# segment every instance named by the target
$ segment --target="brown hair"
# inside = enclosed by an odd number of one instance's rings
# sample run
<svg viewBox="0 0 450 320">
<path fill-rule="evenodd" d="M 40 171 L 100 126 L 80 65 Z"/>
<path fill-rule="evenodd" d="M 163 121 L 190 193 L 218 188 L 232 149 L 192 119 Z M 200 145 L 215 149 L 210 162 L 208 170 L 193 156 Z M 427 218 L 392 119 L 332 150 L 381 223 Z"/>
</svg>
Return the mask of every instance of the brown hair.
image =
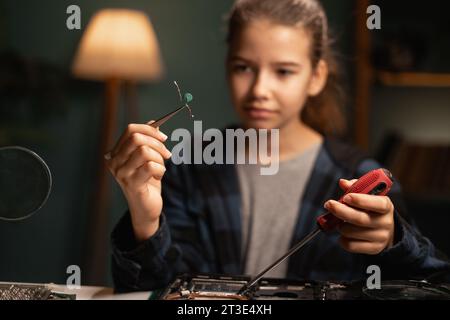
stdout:
<svg viewBox="0 0 450 320">
<path fill-rule="evenodd" d="M 254 20 L 264 18 L 283 25 L 298 27 L 302 28 L 311 35 L 311 61 L 314 69 L 321 59 L 327 63 L 329 72 L 327 82 L 321 93 L 313 97 L 309 97 L 301 115 L 303 122 L 320 133 L 327 135 L 339 135 L 345 133 L 345 119 L 342 110 L 344 99 L 343 91 L 339 84 L 340 72 L 334 55 L 332 51 L 328 33 L 328 27 L 327 18 L 323 8 L 318 0 L 236 0 L 231 10 L 228 20 L 228 32 L 227 39 L 228 45 L 244 25 Z"/>
</svg>

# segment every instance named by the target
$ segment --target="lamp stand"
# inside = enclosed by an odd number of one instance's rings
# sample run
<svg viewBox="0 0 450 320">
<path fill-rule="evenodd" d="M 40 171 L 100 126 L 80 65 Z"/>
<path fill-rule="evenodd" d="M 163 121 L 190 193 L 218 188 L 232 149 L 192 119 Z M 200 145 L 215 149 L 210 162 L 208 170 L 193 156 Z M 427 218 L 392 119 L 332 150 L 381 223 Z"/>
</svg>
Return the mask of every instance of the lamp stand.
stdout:
<svg viewBox="0 0 450 320">
<path fill-rule="evenodd" d="M 108 207 L 110 194 L 109 173 L 105 163 L 104 155 L 113 147 L 114 139 L 114 134 L 116 130 L 118 107 L 120 83 L 119 79 L 115 78 L 106 79 L 105 86 L 105 98 L 103 119 L 99 152 L 98 159 L 98 168 L 97 187 L 94 193 L 96 196 L 93 200 L 93 210 L 91 215 L 89 221 L 85 261 L 84 281 L 88 284 L 102 285 L 107 281 L 105 276 L 108 253 L 108 229 L 109 223 Z"/>
<path fill-rule="evenodd" d="M 124 83 L 125 100 L 126 108 L 127 123 L 135 123 L 139 121 L 138 101 L 137 94 L 137 85 L 136 81 L 130 80 L 125 80 Z"/>
</svg>

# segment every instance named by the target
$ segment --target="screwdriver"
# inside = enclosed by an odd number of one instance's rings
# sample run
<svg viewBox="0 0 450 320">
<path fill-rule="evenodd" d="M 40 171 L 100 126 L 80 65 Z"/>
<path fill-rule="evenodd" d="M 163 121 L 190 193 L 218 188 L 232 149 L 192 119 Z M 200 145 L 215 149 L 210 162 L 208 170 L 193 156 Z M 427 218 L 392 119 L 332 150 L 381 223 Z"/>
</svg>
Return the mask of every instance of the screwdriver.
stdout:
<svg viewBox="0 0 450 320">
<path fill-rule="evenodd" d="M 247 282 L 238 292 L 239 295 L 243 295 L 247 292 L 268 272 L 275 268 L 285 260 L 307 244 L 318 235 L 321 231 L 330 232 L 336 229 L 343 221 L 331 213 L 327 212 L 317 218 L 317 228 L 302 239 L 286 253 L 272 264 L 265 269 L 252 279 Z M 343 203 L 343 199 L 346 194 L 353 193 L 367 194 L 384 196 L 388 193 L 393 183 L 393 178 L 391 173 L 386 169 L 380 168 L 371 171 L 359 178 L 341 197 L 338 201 Z"/>
</svg>

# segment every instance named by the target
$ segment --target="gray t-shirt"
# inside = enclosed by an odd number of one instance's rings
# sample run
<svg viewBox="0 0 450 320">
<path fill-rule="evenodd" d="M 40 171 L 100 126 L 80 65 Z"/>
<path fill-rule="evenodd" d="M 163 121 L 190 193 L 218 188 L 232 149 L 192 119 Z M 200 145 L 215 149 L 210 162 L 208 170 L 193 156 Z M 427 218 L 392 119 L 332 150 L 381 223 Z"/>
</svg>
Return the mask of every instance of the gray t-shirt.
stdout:
<svg viewBox="0 0 450 320">
<path fill-rule="evenodd" d="M 280 161 L 278 174 L 272 175 L 260 175 L 260 165 L 250 164 L 236 165 L 242 198 L 241 208 L 242 216 L 242 250 L 245 263 L 245 274 L 252 276 L 256 275 L 289 250 L 295 226 L 297 221 L 303 193 L 319 151 L 322 144 L 316 144 L 295 158 L 285 161 Z M 287 260 L 265 276 L 282 278 L 286 276 L 287 270 Z"/>
</svg>

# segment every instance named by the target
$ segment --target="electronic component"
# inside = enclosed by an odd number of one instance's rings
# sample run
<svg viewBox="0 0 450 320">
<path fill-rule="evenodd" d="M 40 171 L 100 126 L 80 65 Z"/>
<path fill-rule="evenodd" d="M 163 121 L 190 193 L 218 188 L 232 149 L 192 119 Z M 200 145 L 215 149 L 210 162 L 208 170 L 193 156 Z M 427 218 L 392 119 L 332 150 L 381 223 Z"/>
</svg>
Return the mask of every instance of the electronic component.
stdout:
<svg viewBox="0 0 450 320">
<path fill-rule="evenodd" d="M 74 300 L 77 296 L 73 294 L 67 294 L 60 292 L 56 292 L 52 290 L 48 285 L 35 284 L 15 283 L 0 283 L 0 300 Z"/>
<path fill-rule="evenodd" d="M 327 281 L 307 281 L 264 278 L 244 294 L 236 294 L 237 290 L 248 281 L 249 277 L 236 277 L 198 274 L 192 275 L 185 274 L 176 278 L 174 282 L 162 291 L 155 292 L 151 298 L 155 299 L 170 300 L 284 300 L 403 300 L 417 299 L 450 300 L 450 285 L 437 285 L 422 281 L 381 281 L 381 289 L 368 289 L 362 281 L 349 282 Z"/>
</svg>

